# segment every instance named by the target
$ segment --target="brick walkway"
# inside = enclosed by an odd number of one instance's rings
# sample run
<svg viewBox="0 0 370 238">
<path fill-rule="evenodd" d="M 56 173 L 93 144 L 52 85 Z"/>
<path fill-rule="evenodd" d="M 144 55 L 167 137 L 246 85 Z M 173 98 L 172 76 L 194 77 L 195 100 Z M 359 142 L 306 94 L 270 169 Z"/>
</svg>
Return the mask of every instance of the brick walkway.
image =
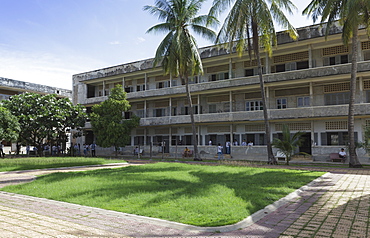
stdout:
<svg viewBox="0 0 370 238">
<path fill-rule="evenodd" d="M 241 222 L 235 225 L 212 228 L 203 228 L 155 219 L 67 203 L 15 194 L 0 192 L 0 237 L 211 237 L 328 237 L 369 237 L 370 184 L 370 171 L 349 169 L 334 169 L 329 173 L 297 191 L 297 192 L 274 204 L 269 206 Z M 0 186 L 32 180 L 35 175 L 54 172 L 91 169 L 98 169 L 96 167 L 88 168 L 72 168 L 60 170 L 44 170 L 0 173 Z M 115 166 L 127 166 L 122 164 Z"/>
</svg>

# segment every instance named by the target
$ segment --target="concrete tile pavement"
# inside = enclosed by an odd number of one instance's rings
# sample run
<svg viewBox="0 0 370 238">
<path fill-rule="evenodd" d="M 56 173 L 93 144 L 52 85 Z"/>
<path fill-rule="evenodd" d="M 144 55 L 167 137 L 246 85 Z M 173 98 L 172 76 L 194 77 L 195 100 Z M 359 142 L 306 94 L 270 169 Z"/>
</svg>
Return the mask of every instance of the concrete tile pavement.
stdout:
<svg viewBox="0 0 370 238">
<path fill-rule="evenodd" d="M 370 171 L 359 169 L 333 169 L 331 172 L 276 203 L 269 206 L 241 222 L 235 225 L 212 228 L 203 228 L 150 218 L 90 207 L 15 194 L 0 192 L 0 237 L 361 237 L 369 237 L 370 183 Z M 37 173 L 49 173 L 50 169 L 37 171 L 0 173 L 0 184 L 16 183 L 32 180 Z M 85 170 L 82 168 L 73 168 L 73 170 Z"/>
</svg>

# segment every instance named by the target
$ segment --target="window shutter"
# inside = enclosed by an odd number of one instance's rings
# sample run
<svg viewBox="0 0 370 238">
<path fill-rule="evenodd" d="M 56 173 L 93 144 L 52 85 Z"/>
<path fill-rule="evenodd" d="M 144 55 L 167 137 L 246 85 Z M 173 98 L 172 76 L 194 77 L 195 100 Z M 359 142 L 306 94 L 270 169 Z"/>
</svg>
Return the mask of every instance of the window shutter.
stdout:
<svg viewBox="0 0 370 238">
<path fill-rule="evenodd" d="M 327 145 L 327 133 L 321 133 L 321 145 Z"/>
</svg>

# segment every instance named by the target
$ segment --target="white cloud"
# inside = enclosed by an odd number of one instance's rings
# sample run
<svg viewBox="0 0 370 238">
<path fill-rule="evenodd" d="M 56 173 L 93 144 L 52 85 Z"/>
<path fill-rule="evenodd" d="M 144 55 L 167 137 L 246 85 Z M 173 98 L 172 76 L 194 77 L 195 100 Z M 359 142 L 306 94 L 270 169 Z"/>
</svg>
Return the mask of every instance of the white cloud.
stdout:
<svg viewBox="0 0 370 238">
<path fill-rule="evenodd" d="M 137 44 L 138 44 L 142 43 L 146 41 L 146 39 L 142 37 L 138 37 L 137 40 Z"/>
<path fill-rule="evenodd" d="M 72 89 L 72 75 L 102 67 L 108 63 L 88 58 L 72 55 L 63 56 L 61 55 L 55 55 L 48 53 L 22 52 L 23 51 L 11 51 L 0 49 L 0 77 L 39 84 L 56 87 L 67 89 Z"/>
</svg>

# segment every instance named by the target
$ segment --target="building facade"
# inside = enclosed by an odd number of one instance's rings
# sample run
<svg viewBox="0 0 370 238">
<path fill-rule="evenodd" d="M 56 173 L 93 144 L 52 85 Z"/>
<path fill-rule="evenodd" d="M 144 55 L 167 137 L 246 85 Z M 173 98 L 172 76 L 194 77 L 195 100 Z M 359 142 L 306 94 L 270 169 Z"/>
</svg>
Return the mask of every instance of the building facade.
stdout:
<svg viewBox="0 0 370 238">
<path fill-rule="evenodd" d="M 278 45 L 274 48 L 272 57 L 261 51 L 267 100 L 267 105 L 262 105 L 256 60 L 250 60 L 247 53 L 240 58 L 236 53 L 217 46 L 201 48 L 200 53 L 203 60 L 204 74 L 192 77 L 190 88 L 194 109 L 200 155 L 205 158 L 213 158 L 216 153 L 216 146 L 219 142 L 224 145 L 228 141 L 237 142 L 238 146 L 232 146 L 231 156 L 239 159 L 266 160 L 266 137 L 280 137 L 283 124 L 287 124 L 292 132 L 305 131 L 305 141 L 298 151 L 311 155 L 309 159 L 326 160 L 331 152 L 337 152 L 348 143 L 347 125 L 351 60 L 351 46 L 344 46 L 341 39 L 342 28 L 336 25 L 330 29 L 330 34 L 325 38 L 325 28 L 319 24 L 298 29 L 299 41 L 292 41 L 286 32 L 278 32 Z M 132 132 L 131 146 L 122 148 L 123 154 L 132 154 L 134 146 L 141 146 L 146 152 L 171 154 L 169 156 L 181 156 L 184 147 L 192 144 L 192 133 L 185 90 L 180 79 L 164 74 L 160 67 L 153 68 L 153 58 L 79 74 L 73 76 L 73 102 L 85 105 L 89 111 L 92 105 L 106 100 L 111 88 L 118 84 L 123 85 L 132 106 L 131 111 L 125 116 L 129 118 L 131 113 L 141 117 L 140 126 Z M 360 29 L 360 34 L 355 121 L 355 136 L 357 141 L 362 141 L 363 127 L 370 124 L 370 42 L 364 30 Z M 268 108 L 272 135 L 266 135 L 263 120 L 263 106 Z M 83 143 L 91 143 L 94 139 L 91 130 L 91 125 L 87 122 L 86 127 L 87 133 Z M 368 160 L 364 151 L 358 150 L 361 162 Z M 253 147 L 241 146 L 243 141 L 253 143 Z"/>
</svg>

